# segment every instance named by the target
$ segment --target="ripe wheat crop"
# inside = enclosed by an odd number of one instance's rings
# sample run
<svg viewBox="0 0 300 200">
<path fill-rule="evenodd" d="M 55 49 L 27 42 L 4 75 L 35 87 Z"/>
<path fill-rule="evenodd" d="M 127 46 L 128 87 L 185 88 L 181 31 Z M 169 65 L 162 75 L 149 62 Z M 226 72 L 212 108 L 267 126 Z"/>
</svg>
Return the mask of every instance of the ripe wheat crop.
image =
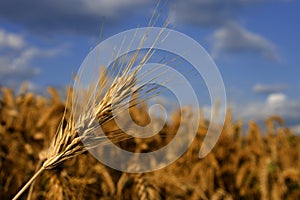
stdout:
<svg viewBox="0 0 300 200">
<path fill-rule="evenodd" d="M 164 169 L 145 174 L 127 174 L 104 166 L 87 153 L 66 160 L 51 170 L 47 170 L 37 178 L 30 191 L 25 192 L 33 199 L 160 199 L 259 199 L 300 199 L 300 138 L 292 133 L 284 124 L 284 120 L 276 116 L 266 119 L 266 131 L 262 131 L 254 121 L 250 121 L 247 129 L 242 121 L 233 121 L 229 110 L 227 114 L 225 126 L 218 142 L 214 149 L 206 158 L 199 160 L 198 151 L 207 130 L 208 121 L 201 119 L 196 138 L 186 153 L 177 161 Z M 56 129 L 63 117 L 65 125 L 69 118 L 70 105 L 61 100 L 54 88 L 48 88 L 52 98 L 47 98 L 24 92 L 16 96 L 12 91 L 6 88 L 2 88 L 2 93 L 0 111 L 0 145 L 1 149 L 0 160 L 1 178 L 0 199 L 11 199 L 20 188 L 30 177 L 36 171 L 36 167 L 46 155 L 44 150 L 53 144 L 52 138 L 56 136 Z M 172 139 L 172 135 L 178 126 L 181 111 L 172 113 L 172 119 L 157 136 L 145 139 L 132 138 L 118 142 L 121 147 L 132 151 L 143 152 L 151 151 L 155 147 L 166 145 Z M 130 112 L 134 120 L 140 123 L 148 123 L 147 106 L 143 105 L 131 107 Z M 106 131 L 116 129 L 113 121 L 106 124 Z M 185 124 L 188 130 L 189 124 Z"/>
</svg>

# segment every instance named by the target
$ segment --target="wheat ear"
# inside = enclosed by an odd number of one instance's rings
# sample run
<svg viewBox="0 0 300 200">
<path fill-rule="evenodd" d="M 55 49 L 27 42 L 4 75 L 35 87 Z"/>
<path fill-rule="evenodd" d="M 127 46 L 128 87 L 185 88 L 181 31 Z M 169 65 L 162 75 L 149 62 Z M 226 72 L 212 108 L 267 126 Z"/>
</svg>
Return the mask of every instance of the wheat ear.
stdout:
<svg viewBox="0 0 300 200">
<path fill-rule="evenodd" d="M 82 109 L 81 114 L 75 122 L 73 112 L 64 127 L 65 115 L 63 118 L 58 128 L 58 130 L 50 145 L 44 158 L 44 161 L 41 167 L 16 195 L 13 199 L 14 200 L 18 199 L 22 194 L 43 171 L 54 168 L 66 160 L 81 154 L 89 149 L 97 147 L 103 143 L 105 135 L 95 135 L 95 131 L 102 125 L 114 118 L 119 113 L 126 108 L 128 98 L 134 94 L 143 91 L 147 96 L 142 98 L 148 97 L 156 88 L 147 89 L 143 88 L 148 83 L 144 83 L 137 88 L 137 75 L 144 65 L 150 58 L 153 55 L 154 51 L 151 47 L 144 56 L 136 68 L 132 68 L 137 59 L 143 43 L 146 38 L 146 33 L 140 42 L 140 48 L 136 51 L 127 64 L 125 69 L 114 78 L 112 82 L 108 85 L 108 80 L 104 77 L 100 75 L 96 83 L 90 85 L 87 92 L 88 96 L 88 100 Z M 119 141 L 124 140 L 124 136 L 124 134 L 113 134 L 112 136 L 108 136 L 111 140 Z M 161 31 L 154 43 L 158 41 L 162 33 Z M 70 94 L 66 103 L 70 105 Z M 107 88 L 109 86 L 105 93 L 103 88 Z M 129 139 L 127 135 L 125 139 Z M 74 101 L 74 95 L 72 100 Z M 134 101 L 135 99 L 130 100 Z"/>
</svg>

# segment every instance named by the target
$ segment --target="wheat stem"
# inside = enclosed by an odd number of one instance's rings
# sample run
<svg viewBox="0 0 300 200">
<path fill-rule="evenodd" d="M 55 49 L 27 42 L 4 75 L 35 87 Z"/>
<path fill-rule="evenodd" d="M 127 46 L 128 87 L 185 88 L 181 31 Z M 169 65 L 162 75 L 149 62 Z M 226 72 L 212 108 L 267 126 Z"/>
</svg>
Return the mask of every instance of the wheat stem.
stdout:
<svg viewBox="0 0 300 200">
<path fill-rule="evenodd" d="M 41 167 L 32 177 L 23 187 L 15 196 L 12 200 L 17 200 L 26 190 L 37 177 L 46 169 L 43 167 Z"/>
</svg>

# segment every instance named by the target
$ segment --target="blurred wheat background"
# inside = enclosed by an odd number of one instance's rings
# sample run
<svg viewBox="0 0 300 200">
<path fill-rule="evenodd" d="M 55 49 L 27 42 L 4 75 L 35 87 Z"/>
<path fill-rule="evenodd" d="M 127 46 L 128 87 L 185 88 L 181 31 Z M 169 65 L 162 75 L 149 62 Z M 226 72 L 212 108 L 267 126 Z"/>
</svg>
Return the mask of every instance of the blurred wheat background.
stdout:
<svg viewBox="0 0 300 200">
<path fill-rule="evenodd" d="M 278 116 L 271 116 L 265 120 L 265 127 L 259 127 L 255 121 L 245 122 L 241 120 L 234 121 L 230 110 L 228 110 L 225 125 L 219 140 L 211 153 L 203 159 L 199 159 L 198 153 L 207 129 L 209 122 L 202 117 L 199 126 L 196 138 L 186 153 L 178 160 L 166 168 L 154 172 L 142 174 L 133 174 L 125 173 L 106 167 L 88 153 L 69 159 L 53 170 L 46 171 L 36 181 L 34 185 L 22 195 L 21 199 L 128 199 L 268 199 L 300 199 L 300 138 L 285 127 L 284 120 Z M 8 88 L 1 88 L 0 107 L 0 199 L 11 199 L 21 187 L 34 173 L 45 148 L 49 146 L 64 113 L 65 102 L 54 88 L 48 88 L 49 98 L 26 92 L 26 87 L 17 94 Z M 149 152 L 161 148 L 171 141 L 179 125 L 179 119 L 183 116 L 188 119 L 182 120 L 187 131 L 189 131 L 189 120 L 188 109 L 172 112 L 172 120 L 156 135 L 148 139 L 134 138 L 116 143 L 122 148 L 134 152 Z M 142 125 L 150 122 L 146 104 L 141 104 L 130 109 L 133 120 L 138 124 Z M 112 122 L 105 125 L 105 130 L 114 130 L 116 125 Z"/>
</svg>

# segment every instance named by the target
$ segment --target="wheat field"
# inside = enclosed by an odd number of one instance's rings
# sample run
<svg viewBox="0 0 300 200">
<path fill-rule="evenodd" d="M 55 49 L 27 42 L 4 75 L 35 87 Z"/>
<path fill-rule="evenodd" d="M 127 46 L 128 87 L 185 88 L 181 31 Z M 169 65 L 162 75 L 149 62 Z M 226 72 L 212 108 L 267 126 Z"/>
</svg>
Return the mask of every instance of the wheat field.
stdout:
<svg viewBox="0 0 300 200">
<path fill-rule="evenodd" d="M 300 199 L 300 138 L 292 133 L 279 116 L 271 116 L 265 120 L 265 126 L 260 128 L 255 121 L 243 122 L 242 120 L 234 121 L 230 110 L 228 110 L 224 128 L 218 142 L 211 153 L 203 159 L 199 159 L 198 153 L 208 127 L 209 121 L 201 119 L 196 137 L 189 149 L 178 160 L 167 167 L 153 172 L 141 174 L 134 174 L 126 173 L 109 168 L 99 162 L 87 152 L 58 164 L 53 170 L 45 170 L 19 199 L 119 199 L 258 199 Z M 64 114 L 66 103 L 54 88 L 48 88 L 49 97 L 40 96 L 24 90 L 17 94 L 8 88 L 1 88 L 0 109 L 0 199 L 11 199 L 31 177 L 42 163 L 46 148 L 50 145 Z M 119 147 L 134 152 L 149 152 L 161 148 L 171 141 L 179 125 L 179 120 L 183 112 L 188 112 L 188 110 L 175 111 L 172 114 L 172 120 L 156 135 L 148 139 L 132 138 L 115 142 Z M 149 120 L 147 105 L 143 103 L 130 109 L 131 116 L 137 124 L 147 124 Z M 114 130 L 116 126 L 113 121 L 106 124 L 104 128 L 107 132 Z M 188 118 L 184 125 L 189 130 Z M 67 108 L 66 119 L 71 108 Z M 104 149 L 102 153 L 107 153 Z"/>
</svg>

